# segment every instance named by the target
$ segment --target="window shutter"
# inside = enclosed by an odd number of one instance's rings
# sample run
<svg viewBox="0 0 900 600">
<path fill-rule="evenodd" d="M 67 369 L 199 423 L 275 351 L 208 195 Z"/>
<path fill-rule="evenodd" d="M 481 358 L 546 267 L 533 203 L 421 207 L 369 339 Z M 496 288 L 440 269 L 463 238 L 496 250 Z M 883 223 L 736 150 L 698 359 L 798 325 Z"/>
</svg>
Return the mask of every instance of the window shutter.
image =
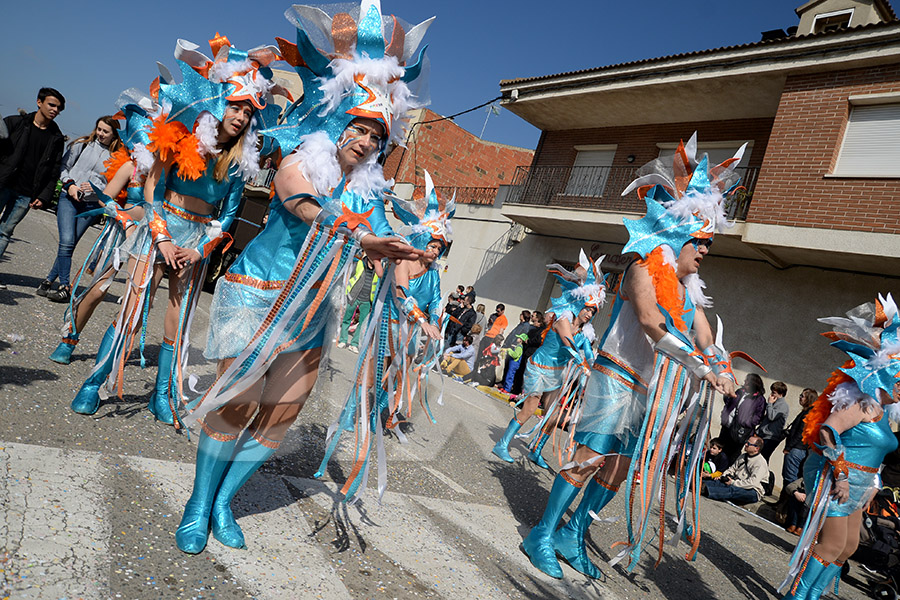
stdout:
<svg viewBox="0 0 900 600">
<path fill-rule="evenodd" d="M 852 107 L 834 174 L 844 176 L 865 176 L 900 177 L 900 103 L 892 104 L 856 105 Z"/>
</svg>

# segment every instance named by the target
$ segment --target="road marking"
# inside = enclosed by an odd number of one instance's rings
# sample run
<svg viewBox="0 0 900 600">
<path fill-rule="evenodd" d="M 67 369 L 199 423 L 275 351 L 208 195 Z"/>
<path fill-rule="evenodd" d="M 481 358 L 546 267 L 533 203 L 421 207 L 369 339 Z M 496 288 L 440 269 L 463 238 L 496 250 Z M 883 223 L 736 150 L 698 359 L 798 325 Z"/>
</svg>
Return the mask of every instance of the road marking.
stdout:
<svg viewBox="0 0 900 600">
<path fill-rule="evenodd" d="M 416 461 L 419 465 L 421 467 L 443 483 L 455 491 L 467 495 L 473 495 L 472 493 L 443 473 L 424 464 L 422 464 L 424 461 L 414 453 L 401 444 L 397 444 L 396 448 Z"/>
</svg>

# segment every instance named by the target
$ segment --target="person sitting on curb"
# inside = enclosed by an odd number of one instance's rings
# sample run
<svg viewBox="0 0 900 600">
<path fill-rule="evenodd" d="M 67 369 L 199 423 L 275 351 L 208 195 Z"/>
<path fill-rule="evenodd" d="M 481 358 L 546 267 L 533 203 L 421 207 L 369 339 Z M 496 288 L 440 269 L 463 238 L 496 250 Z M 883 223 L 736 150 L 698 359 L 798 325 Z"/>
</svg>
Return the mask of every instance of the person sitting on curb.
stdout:
<svg viewBox="0 0 900 600">
<path fill-rule="evenodd" d="M 469 374 L 474 366 L 475 358 L 475 349 L 472 345 L 473 339 L 471 335 L 466 335 L 463 339 L 462 344 L 454 346 L 447 350 L 441 363 L 441 368 L 447 373 L 456 378 Z"/>
<path fill-rule="evenodd" d="M 768 478 L 768 466 L 766 461 L 760 453 L 763 443 L 762 439 L 756 435 L 752 435 L 744 445 L 745 450 L 729 468 L 718 479 L 706 480 L 702 493 L 712 499 L 724 501 L 731 501 L 736 504 L 752 504 L 760 501 L 764 494 L 764 483 Z"/>
</svg>

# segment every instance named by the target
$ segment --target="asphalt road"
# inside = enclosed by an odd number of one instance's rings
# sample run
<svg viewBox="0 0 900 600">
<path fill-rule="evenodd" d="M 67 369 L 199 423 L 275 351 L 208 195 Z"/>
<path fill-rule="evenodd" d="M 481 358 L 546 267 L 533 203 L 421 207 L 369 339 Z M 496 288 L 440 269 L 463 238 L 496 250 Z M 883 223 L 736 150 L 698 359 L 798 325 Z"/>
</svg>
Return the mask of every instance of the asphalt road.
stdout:
<svg viewBox="0 0 900 600">
<path fill-rule="evenodd" d="M 90 369 L 102 330 L 113 318 L 122 283 L 116 283 L 83 334 L 71 365 L 61 366 L 46 359 L 58 342 L 64 308 L 33 293 L 55 258 L 56 226 L 54 214 L 32 211 L 20 225 L 0 267 L 0 330 L 0 507 L 0 598 L 261 598 L 600 598 L 604 599 L 647 598 L 775 598 L 795 537 L 756 515 L 727 504 L 703 501 L 703 534 L 697 561 L 685 562 L 686 545 L 669 546 L 660 565 L 653 569 L 654 544 L 633 574 L 602 564 L 612 556 L 611 544 L 624 539 L 623 500 L 618 497 L 602 515 L 619 519 L 592 525 L 589 552 L 608 577 L 594 582 L 564 566 L 565 578 L 558 582 L 536 571 L 518 549 L 522 536 L 539 520 L 554 476 L 524 459 L 524 445 L 514 441 L 512 466 L 498 460 L 489 452 L 513 413 L 508 406 L 474 389 L 445 379 L 442 406 L 432 405 L 438 424 L 430 424 L 420 408 L 412 413 L 408 445 L 388 440 L 388 490 L 380 504 L 372 486 L 361 502 L 348 507 L 337 493 L 348 465 L 347 454 L 339 454 L 321 481 L 312 478 L 323 453 L 326 430 L 341 406 L 356 355 L 334 348 L 324 363 L 316 389 L 279 451 L 237 495 L 235 513 L 249 541 L 246 550 L 232 550 L 211 539 L 206 551 L 194 557 L 175 548 L 174 534 L 192 483 L 196 439 L 154 421 L 145 407 L 153 384 L 161 329 L 162 301 L 152 311 L 144 371 L 135 357 L 127 368 L 124 398 L 105 401 L 93 418 L 71 413 L 69 403 Z M 841 598 L 868 598 L 868 576 L 856 565 L 841 586 Z M 204 344 L 210 295 L 203 294 L 194 327 L 194 343 Z M 194 348 L 191 368 L 204 387 L 210 383 L 213 367 Z M 97 232 L 92 229 L 76 251 L 75 264 L 82 260 Z"/>
</svg>

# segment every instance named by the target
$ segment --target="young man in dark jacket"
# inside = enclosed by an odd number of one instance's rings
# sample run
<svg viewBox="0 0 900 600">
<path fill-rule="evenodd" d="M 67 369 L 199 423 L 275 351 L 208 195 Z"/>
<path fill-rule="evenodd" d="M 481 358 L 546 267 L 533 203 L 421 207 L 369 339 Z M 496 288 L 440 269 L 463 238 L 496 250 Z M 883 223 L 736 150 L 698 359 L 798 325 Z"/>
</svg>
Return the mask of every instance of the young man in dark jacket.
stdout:
<svg viewBox="0 0 900 600">
<path fill-rule="evenodd" d="M 25 115 L 13 115 L 3 119 L 7 135 L 0 140 L 0 258 L 4 253 L 16 226 L 22 220 L 30 208 L 41 208 L 50 203 L 53 196 L 60 171 L 65 138 L 54 120 L 65 107 L 65 100 L 61 93 L 52 88 L 40 88 L 37 99 L 38 111 Z"/>
</svg>

